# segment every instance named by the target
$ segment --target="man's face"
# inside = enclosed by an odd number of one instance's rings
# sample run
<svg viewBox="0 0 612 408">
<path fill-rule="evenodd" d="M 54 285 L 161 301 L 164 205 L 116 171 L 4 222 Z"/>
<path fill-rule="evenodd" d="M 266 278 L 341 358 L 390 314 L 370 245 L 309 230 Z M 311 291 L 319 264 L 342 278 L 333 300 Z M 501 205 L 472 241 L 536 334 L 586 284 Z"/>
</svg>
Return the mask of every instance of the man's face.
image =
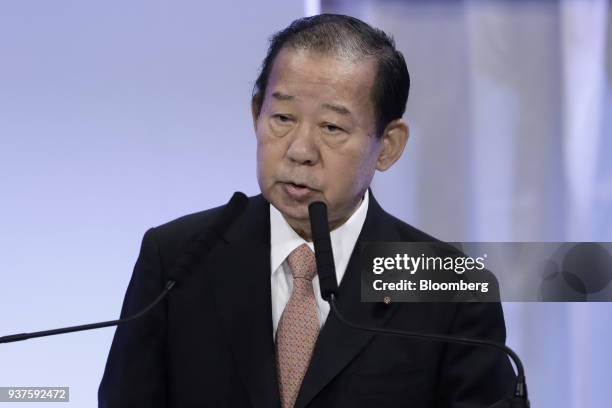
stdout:
<svg viewBox="0 0 612 408">
<path fill-rule="evenodd" d="M 369 185 L 374 174 L 382 144 L 375 135 L 375 117 L 371 94 L 375 76 L 375 65 L 373 61 L 365 59 L 355 61 L 341 58 L 334 55 L 290 48 L 285 48 L 279 52 L 273 64 L 260 113 L 254 117 L 257 139 L 257 171 L 260 188 L 266 199 L 278 209 L 293 228 L 309 235 L 308 205 L 315 201 L 324 201 L 327 205 L 331 228 L 341 224 L 350 217 Z"/>
</svg>

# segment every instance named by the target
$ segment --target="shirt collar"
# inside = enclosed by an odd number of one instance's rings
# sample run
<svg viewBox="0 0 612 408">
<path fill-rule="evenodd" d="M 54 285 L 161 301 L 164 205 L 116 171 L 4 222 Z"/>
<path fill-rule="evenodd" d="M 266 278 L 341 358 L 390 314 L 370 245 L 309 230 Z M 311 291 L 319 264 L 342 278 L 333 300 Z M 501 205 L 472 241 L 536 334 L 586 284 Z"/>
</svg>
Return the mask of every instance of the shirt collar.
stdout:
<svg viewBox="0 0 612 408">
<path fill-rule="evenodd" d="M 353 250 L 366 218 L 369 202 L 369 191 L 366 191 L 363 199 L 358 207 L 344 224 L 330 232 L 336 270 L 337 280 L 340 283 Z M 314 246 L 312 242 L 308 242 L 298 235 L 286 221 L 278 209 L 271 204 L 270 205 L 271 261 L 271 268 L 272 274 L 278 273 L 280 266 L 294 249 L 305 243 L 314 251 Z"/>
</svg>

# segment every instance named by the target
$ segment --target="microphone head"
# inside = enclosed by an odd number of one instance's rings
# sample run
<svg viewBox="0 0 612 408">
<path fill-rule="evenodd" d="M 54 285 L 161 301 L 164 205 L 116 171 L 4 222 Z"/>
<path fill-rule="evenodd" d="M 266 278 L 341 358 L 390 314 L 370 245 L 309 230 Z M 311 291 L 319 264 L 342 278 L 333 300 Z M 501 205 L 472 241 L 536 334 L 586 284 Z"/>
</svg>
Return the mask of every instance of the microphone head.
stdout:
<svg viewBox="0 0 612 408">
<path fill-rule="evenodd" d="M 243 192 L 235 192 L 221 213 L 213 223 L 211 228 L 220 235 L 224 232 L 224 231 L 242 212 L 246 207 L 248 203 L 248 198 Z"/>
<path fill-rule="evenodd" d="M 318 201 L 309 204 L 309 214 L 312 238 L 315 249 L 315 256 L 320 285 L 321 295 L 324 300 L 329 301 L 332 294 L 337 298 L 338 286 L 337 281 L 329 228 L 327 211 L 327 207 L 324 202 Z"/>
<path fill-rule="evenodd" d="M 223 208 L 210 227 L 206 229 L 195 239 L 190 244 L 180 255 L 169 274 L 169 278 L 180 284 L 186 274 L 189 274 L 195 264 L 197 264 L 220 239 L 223 239 L 223 235 L 226 231 L 241 214 L 245 209 L 248 203 L 248 198 L 243 192 L 235 192 L 229 201 Z"/>
</svg>

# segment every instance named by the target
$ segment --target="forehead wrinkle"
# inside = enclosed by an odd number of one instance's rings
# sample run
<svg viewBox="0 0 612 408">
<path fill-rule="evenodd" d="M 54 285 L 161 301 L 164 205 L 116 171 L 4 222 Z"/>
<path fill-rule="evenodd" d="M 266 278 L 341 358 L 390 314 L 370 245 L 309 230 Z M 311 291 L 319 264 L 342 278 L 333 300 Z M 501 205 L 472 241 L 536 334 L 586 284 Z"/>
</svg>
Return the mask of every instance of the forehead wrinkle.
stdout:
<svg viewBox="0 0 612 408">
<path fill-rule="evenodd" d="M 324 103 L 320 106 L 323 108 L 331 110 L 339 114 L 344 115 L 352 115 L 351 111 L 347 108 L 343 106 L 328 103 Z"/>
<path fill-rule="evenodd" d="M 285 102 L 316 102 L 317 109 L 325 109 L 345 117 L 364 119 L 370 116 L 370 112 L 361 113 L 362 108 L 366 110 L 371 110 L 371 93 L 375 78 L 376 64 L 368 58 L 357 61 L 339 56 L 333 53 L 323 53 L 300 48 L 289 47 L 282 50 L 277 56 L 273 64 L 268 87 L 272 101 Z M 359 86 L 354 82 L 359 81 Z"/>
</svg>

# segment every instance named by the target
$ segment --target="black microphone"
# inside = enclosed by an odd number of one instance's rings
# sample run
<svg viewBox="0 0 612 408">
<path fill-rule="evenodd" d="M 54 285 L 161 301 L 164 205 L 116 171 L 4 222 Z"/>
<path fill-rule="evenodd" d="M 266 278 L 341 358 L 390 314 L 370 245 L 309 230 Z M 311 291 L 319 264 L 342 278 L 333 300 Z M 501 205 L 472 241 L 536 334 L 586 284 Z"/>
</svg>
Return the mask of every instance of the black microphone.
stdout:
<svg viewBox="0 0 612 408">
<path fill-rule="evenodd" d="M 332 251 L 326 204 L 319 201 L 309 204 L 309 212 L 313 242 L 322 298 L 329 303 L 332 314 L 342 323 L 354 329 L 381 334 L 435 341 L 494 348 L 503 351 L 511 358 L 517 370 L 517 379 L 514 396 L 498 402 L 492 408 L 530 408 L 528 397 L 523 364 L 517 354 L 510 348 L 504 344 L 484 339 L 470 338 L 455 336 L 392 330 L 387 329 L 363 326 L 347 320 L 339 311 L 336 304 L 338 289 Z"/>
<path fill-rule="evenodd" d="M 73 332 L 89 330 L 123 324 L 137 319 L 143 316 L 158 304 L 178 282 L 180 277 L 189 271 L 191 266 L 200 260 L 209 251 L 246 207 L 248 200 L 245 194 L 236 191 L 228 203 L 210 227 L 194 240 L 177 261 L 163 290 L 154 301 L 138 313 L 121 319 L 42 331 L 29 333 L 21 333 L 0 337 L 0 344 L 25 340 L 32 338 L 42 337 Z"/>
<path fill-rule="evenodd" d="M 323 299 L 329 302 L 332 296 L 337 296 L 338 285 L 336 275 L 327 214 L 327 207 L 325 203 L 319 201 L 309 204 L 309 215 L 311 226 L 311 233 L 313 242 L 315 249 L 315 256 L 320 285 L 321 294 Z"/>
</svg>

